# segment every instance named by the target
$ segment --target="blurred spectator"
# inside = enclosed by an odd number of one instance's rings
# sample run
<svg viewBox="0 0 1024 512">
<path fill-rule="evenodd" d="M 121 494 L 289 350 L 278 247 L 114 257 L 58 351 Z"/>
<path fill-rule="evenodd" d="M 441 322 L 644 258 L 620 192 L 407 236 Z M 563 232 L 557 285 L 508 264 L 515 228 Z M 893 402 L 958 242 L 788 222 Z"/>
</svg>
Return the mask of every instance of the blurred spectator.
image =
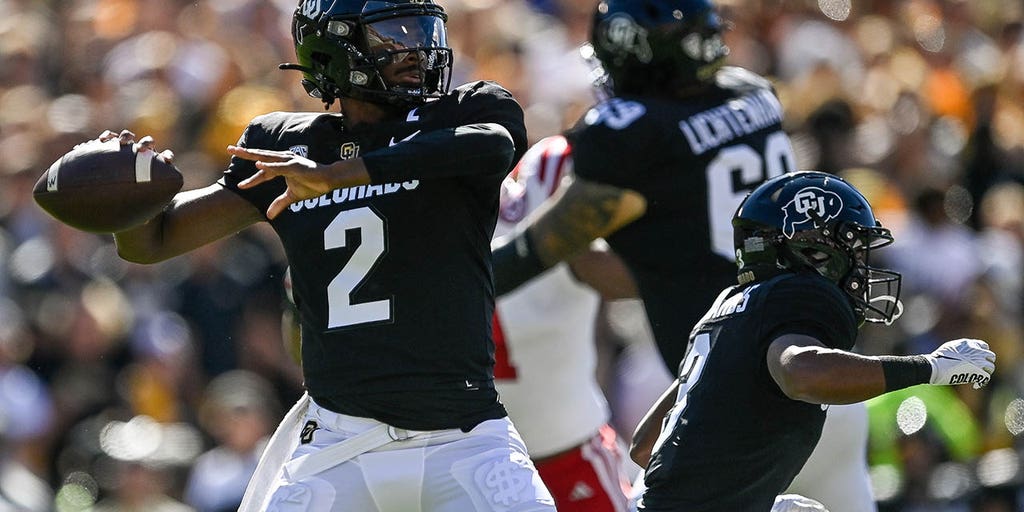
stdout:
<svg viewBox="0 0 1024 512">
<path fill-rule="evenodd" d="M 1024 303 L 1024 184 L 1013 182 L 1006 182 L 989 188 L 980 201 L 979 215 L 981 232 L 979 255 L 995 289 L 997 304 L 1003 317 L 1020 321 Z"/>
<path fill-rule="evenodd" d="M 198 451 L 198 433 L 190 426 L 158 423 L 148 416 L 136 416 L 125 422 L 115 420 L 105 423 L 99 432 L 99 445 L 101 452 L 97 461 L 104 469 L 100 483 L 106 490 L 106 496 L 99 499 L 94 509 L 99 512 L 182 512 L 193 510 L 168 494 L 175 491 L 176 480 L 173 476 L 180 465 L 192 463 Z"/>
<path fill-rule="evenodd" d="M 68 430 L 68 441 L 60 451 L 57 460 L 63 475 L 56 496 L 55 509 L 61 510 L 144 511 L 162 511 L 173 512 L 191 509 L 172 496 L 180 493 L 182 469 L 191 465 L 201 449 L 201 437 L 196 428 L 186 423 L 160 423 L 147 416 L 140 415 L 132 416 L 128 410 L 121 407 L 110 407 L 79 422 Z"/>
<path fill-rule="evenodd" d="M 966 464 L 981 454 L 982 437 L 977 419 L 952 389 L 921 386 L 915 386 L 867 401 L 871 419 L 869 431 L 869 461 L 875 466 L 894 470 L 878 483 L 884 490 L 876 490 L 876 499 L 887 503 L 888 509 L 909 512 L 966 510 L 963 501 L 973 483 L 969 476 Z M 959 469 L 944 476 L 933 472 L 940 467 Z M 948 478 L 940 487 L 935 480 L 939 478 Z"/>
<path fill-rule="evenodd" d="M 896 241 L 884 257 L 893 269 L 904 275 L 906 317 L 902 320 L 915 338 L 907 351 L 914 354 L 918 350 L 931 350 L 939 346 L 944 339 L 964 337 L 972 290 L 982 271 L 975 234 L 949 217 L 956 206 L 954 196 L 936 188 L 926 188 L 919 193 L 913 204 L 914 208 L 906 224 L 896 236 Z"/>
<path fill-rule="evenodd" d="M 199 456 L 190 472 L 184 493 L 185 501 L 199 512 L 224 512 L 237 510 L 249 480 L 255 470 L 268 437 L 273 431 L 281 411 L 270 383 L 254 373 L 238 370 L 222 374 L 208 385 L 199 409 L 199 422 L 214 441 L 214 447 Z"/>
<path fill-rule="evenodd" d="M 22 510 L 33 512 L 49 510 L 53 499 L 52 491 L 46 479 L 45 444 L 54 425 L 53 402 L 46 384 L 28 368 L 18 363 L 19 351 L 17 338 L 24 335 L 20 330 L 24 323 L 16 315 L 15 304 L 0 299 L 0 510 Z"/>
<path fill-rule="evenodd" d="M 805 126 L 806 132 L 805 137 L 814 141 L 813 152 L 813 161 L 807 162 L 809 168 L 826 172 L 835 173 L 861 165 L 854 153 L 853 139 L 856 120 L 852 106 L 844 99 L 834 98 L 826 101 L 808 115 Z"/>
</svg>

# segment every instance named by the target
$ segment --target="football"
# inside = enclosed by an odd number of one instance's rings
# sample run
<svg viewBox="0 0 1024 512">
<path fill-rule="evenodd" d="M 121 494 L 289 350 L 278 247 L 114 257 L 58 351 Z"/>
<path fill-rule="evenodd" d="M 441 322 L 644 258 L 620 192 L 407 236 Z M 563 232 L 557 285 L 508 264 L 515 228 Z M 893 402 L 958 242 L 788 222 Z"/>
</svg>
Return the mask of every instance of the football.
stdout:
<svg viewBox="0 0 1024 512">
<path fill-rule="evenodd" d="M 137 153 L 133 144 L 121 145 L 118 138 L 105 142 L 94 140 L 80 144 L 53 163 L 35 184 L 33 192 L 34 199 L 40 207 L 61 222 L 84 231 L 99 233 L 113 233 L 137 226 L 156 216 L 183 186 L 183 177 L 176 167 L 158 158 L 156 152 L 145 148 Z"/>
</svg>

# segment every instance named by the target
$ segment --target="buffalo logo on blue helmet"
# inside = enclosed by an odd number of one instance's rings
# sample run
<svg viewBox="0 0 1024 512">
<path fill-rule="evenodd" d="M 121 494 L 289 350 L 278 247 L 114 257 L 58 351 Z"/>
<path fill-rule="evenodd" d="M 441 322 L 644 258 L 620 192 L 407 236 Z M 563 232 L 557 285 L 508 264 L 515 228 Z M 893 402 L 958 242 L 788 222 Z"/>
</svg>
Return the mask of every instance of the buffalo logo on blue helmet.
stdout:
<svg viewBox="0 0 1024 512">
<path fill-rule="evenodd" d="M 653 57 L 653 52 L 648 39 L 648 31 L 627 14 L 617 14 L 610 17 L 603 26 L 600 35 L 605 46 L 616 53 L 621 57 L 635 56 L 641 63 L 649 63 Z"/>
<path fill-rule="evenodd" d="M 320 4 L 320 0 L 304 0 L 301 5 L 302 13 L 305 16 L 309 18 L 314 19 L 319 15 L 322 10 Z"/>
<path fill-rule="evenodd" d="M 783 234 L 788 238 L 792 238 L 799 227 L 810 223 L 812 228 L 819 227 L 830 220 L 837 217 L 843 210 L 843 200 L 838 194 L 815 187 L 806 187 L 797 192 L 791 200 L 783 206 L 784 217 L 783 222 Z"/>
</svg>

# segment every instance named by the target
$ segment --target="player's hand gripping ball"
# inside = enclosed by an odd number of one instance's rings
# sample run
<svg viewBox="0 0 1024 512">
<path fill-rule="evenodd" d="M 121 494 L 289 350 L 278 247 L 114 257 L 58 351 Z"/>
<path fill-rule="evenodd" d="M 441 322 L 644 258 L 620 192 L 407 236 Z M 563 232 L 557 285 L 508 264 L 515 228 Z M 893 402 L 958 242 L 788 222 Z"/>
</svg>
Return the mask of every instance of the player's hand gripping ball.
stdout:
<svg viewBox="0 0 1024 512">
<path fill-rule="evenodd" d="M 53 163 L 34 185 L 33 196 L 38 205 L 59 221 L 81 230 L 98 233 L 114 233 L 138 226 L 156 216 L 183 186 L 183 176 L 164 154 L 158 154 L 150 148 L 150 144 L 122 144 L 121 139 L 115 136 L 111 138 L 103 137 L 80 144 Z"/>
</svg>

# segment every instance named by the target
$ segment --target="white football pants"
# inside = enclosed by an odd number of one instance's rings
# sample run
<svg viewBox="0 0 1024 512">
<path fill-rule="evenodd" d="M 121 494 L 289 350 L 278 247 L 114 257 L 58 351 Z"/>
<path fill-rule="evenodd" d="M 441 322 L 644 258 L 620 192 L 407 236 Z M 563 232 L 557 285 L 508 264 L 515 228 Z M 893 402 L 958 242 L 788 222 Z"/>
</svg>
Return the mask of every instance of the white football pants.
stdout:
<svg viewBox="0 0 1024 512">
<path fill-rule="evenodd" d="M 281 470 L 269 490 L 267 512 L 443 512 L 491 511 L 496 512 L 555 512 L 553 500 L 528 456 L 525 446 L 509 418 L 484 421 L 468 433 L 455 429 L 417 433 L 414 438 L 391 442 L 294 482 Z M 290 457 L 292 461 L 307 454 L 314 454 L 381 425 L 379 421 L 335 413 L 310 402 L 302 424 L 317 423 L 310 442 L 297 445 Z"/>
</svg>

